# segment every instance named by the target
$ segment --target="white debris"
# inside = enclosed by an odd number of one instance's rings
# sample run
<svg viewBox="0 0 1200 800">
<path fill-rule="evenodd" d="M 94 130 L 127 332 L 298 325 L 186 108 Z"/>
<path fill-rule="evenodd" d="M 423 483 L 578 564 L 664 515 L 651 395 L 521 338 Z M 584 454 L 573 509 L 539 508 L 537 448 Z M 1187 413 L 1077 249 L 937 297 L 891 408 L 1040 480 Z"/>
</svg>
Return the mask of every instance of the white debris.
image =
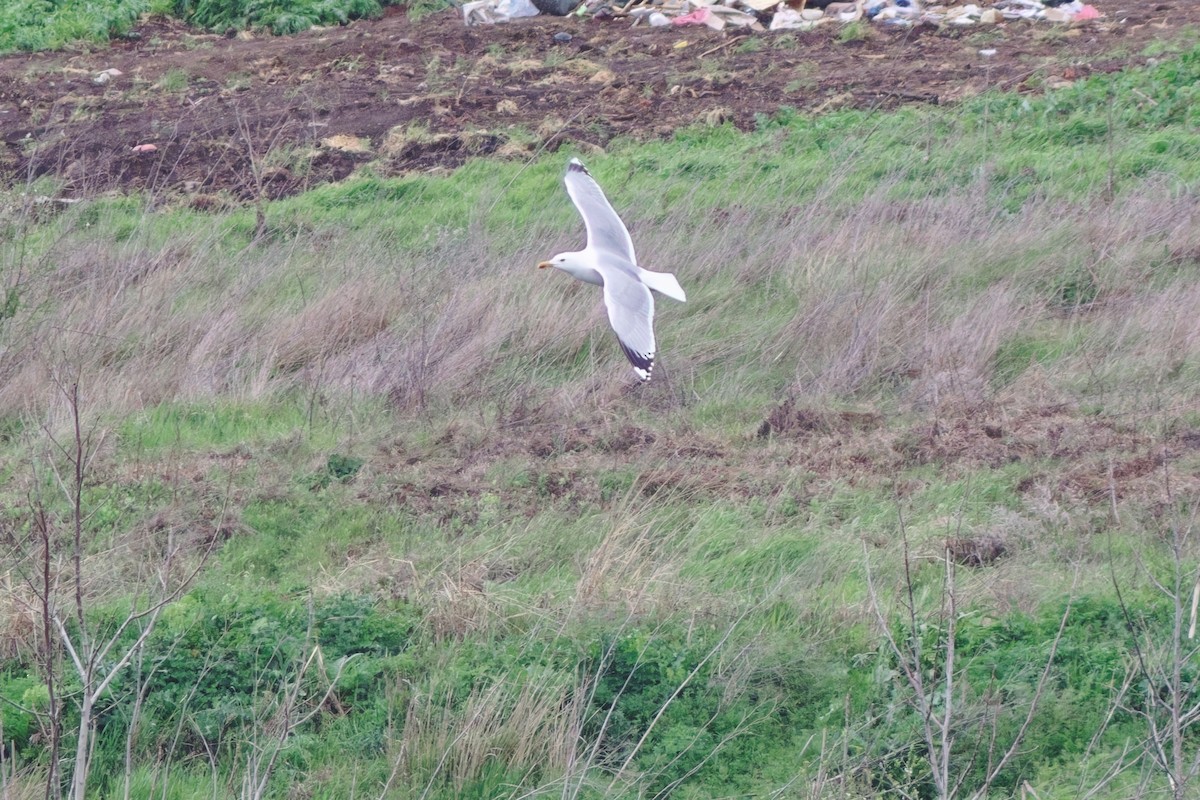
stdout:
<svg viewBox="0 0 1200 800">
<path fill-rule="evenodd" d="M 462 5 L 462 9 L 465 23 L 469 26 L 484 24 L 493 24 L 519 18 L 535 16 L 540 13 L 530 0 L 474 0 Z"/>
<path fill-rule="evenodd" d="M 110 68 L 97 73 L 93 78 L 93 82 L 99 85 L 105 85 L 115 78 L 124 74 L 121 71 L 115 68 Z"/>
<path fill-rule="evenodd" d="M 721 30 L 727 26 L 747 27 L 758 31 L 769 18 L 769 29 L 809 31 L 822 24 L 847 24 L 866 19 L 887 27 L 994 25 L 1008 21 L 1021 20 L 1077 23 L 1101 18 L 1102 14 L 1093 6 L 1080 0 L 1049 6 L 1050 0 L 997 0 L 970 2 L 951 0 L 943 4 L 934 0 L 835 0 L 822 8 L 808 7 L 794 8 L 794 0 L 583 0 L 579 13 L 632 18 L 634 24 L 649 24 L 655 27 L 697 25 Z M 527 15 L 514 10 L 519 4 L 529 5 L 529 0 L 477 0 L 462 6 L 469 25 Z"/>
</svg>

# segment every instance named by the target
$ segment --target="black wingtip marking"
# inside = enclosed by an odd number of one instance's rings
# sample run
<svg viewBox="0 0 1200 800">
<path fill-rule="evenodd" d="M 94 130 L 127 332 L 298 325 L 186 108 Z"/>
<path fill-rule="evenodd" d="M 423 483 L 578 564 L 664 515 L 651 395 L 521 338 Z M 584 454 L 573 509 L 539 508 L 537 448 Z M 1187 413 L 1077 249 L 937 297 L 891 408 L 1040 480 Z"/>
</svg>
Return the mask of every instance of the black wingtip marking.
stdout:
<svg viewBox="0 0 1200 800">
<path fill-rule="evenodd" d="M 569 163 L 568 168 L 568 172 L 578 172 L 590 176 L 590 174 L 586 168 L 580 160 L 576 158 L 572 158 Z"/>
<path fill-rule="evenodd" d="M 644 383 L 650 380 L 653 369 L 654 359 L 653 355 L 645 355 L 632 350 L 623 343 L 619 341 L 622 350 L 632 365 L 639 371 L 638 376 Z"/>
</svg>

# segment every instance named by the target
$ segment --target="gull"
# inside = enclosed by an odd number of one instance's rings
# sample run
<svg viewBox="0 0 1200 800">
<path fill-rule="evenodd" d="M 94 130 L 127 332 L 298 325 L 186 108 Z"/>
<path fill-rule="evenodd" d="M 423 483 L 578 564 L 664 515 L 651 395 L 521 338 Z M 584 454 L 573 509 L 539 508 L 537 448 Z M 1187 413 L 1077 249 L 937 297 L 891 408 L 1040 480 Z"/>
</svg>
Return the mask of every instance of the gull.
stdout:
<svg viewBox="0 0 1200 800">
<path fill-rule="evenodd" d="M 686 302 L 686 294 L 673 274 L 645 270 L 638 266 L 630 233 L 580 159 L 571 158 L 564 180 L 568 194 L 583 218 L 587 234 L 587 244 L 583 250 L 560 253 L 538 264 L 539 268 L 553 267 L 587 283 L 602 286 L 604 302 L 610 322 L 622 349 L 640 380 L 650 381 L 656 353 L 653 325 L 654 305 L 652 290 L 681 302 Z"/>
</svg>

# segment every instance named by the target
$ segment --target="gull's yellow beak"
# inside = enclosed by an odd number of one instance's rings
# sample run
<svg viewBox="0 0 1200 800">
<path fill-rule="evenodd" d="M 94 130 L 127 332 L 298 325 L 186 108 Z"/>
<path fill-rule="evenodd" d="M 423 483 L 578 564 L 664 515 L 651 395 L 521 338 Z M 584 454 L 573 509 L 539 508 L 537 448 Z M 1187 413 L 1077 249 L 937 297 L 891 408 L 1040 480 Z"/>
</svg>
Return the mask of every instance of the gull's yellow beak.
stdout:
<svg viewBox="0 0 1200 800">
<path fill-rule="evenodd" d="M 547 261 L 542 261 L 537 266 L 538 269 L 542 269 L 549 268 L 553 266 L 551 262 Z"/>
</svg>

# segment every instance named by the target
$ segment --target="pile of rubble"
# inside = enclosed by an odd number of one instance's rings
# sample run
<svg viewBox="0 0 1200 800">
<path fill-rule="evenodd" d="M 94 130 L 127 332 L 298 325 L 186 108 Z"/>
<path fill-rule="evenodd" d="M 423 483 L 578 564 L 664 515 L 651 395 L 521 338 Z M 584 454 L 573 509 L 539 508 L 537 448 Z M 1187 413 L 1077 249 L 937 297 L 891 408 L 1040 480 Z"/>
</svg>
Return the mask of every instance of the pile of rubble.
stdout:
<svg viewBox="0 0 1200 800">
<path fill-rule="evenodd" d="M 1099 19 L 1101 15 L 1094 6 L 1077 0 L 1000 0 L 990 3 L 899 0 L 583 0 L 474 0 L 461 6 L 467 25 L 488 24 L 544 13 L 562 16 L 570 14 L 600 18 L 630 18 L 634 25 L 667 26 L 701 25 L 720 30 L 729 27 L 744 27 L 753 30 L 812 30 L 831 23 L 847 24 L 863 20 L 888 26 L 909 27 L 918 25 L 949 26 L 989 25 L 1021 20 L 1072 23 Z"/>
</svg>

